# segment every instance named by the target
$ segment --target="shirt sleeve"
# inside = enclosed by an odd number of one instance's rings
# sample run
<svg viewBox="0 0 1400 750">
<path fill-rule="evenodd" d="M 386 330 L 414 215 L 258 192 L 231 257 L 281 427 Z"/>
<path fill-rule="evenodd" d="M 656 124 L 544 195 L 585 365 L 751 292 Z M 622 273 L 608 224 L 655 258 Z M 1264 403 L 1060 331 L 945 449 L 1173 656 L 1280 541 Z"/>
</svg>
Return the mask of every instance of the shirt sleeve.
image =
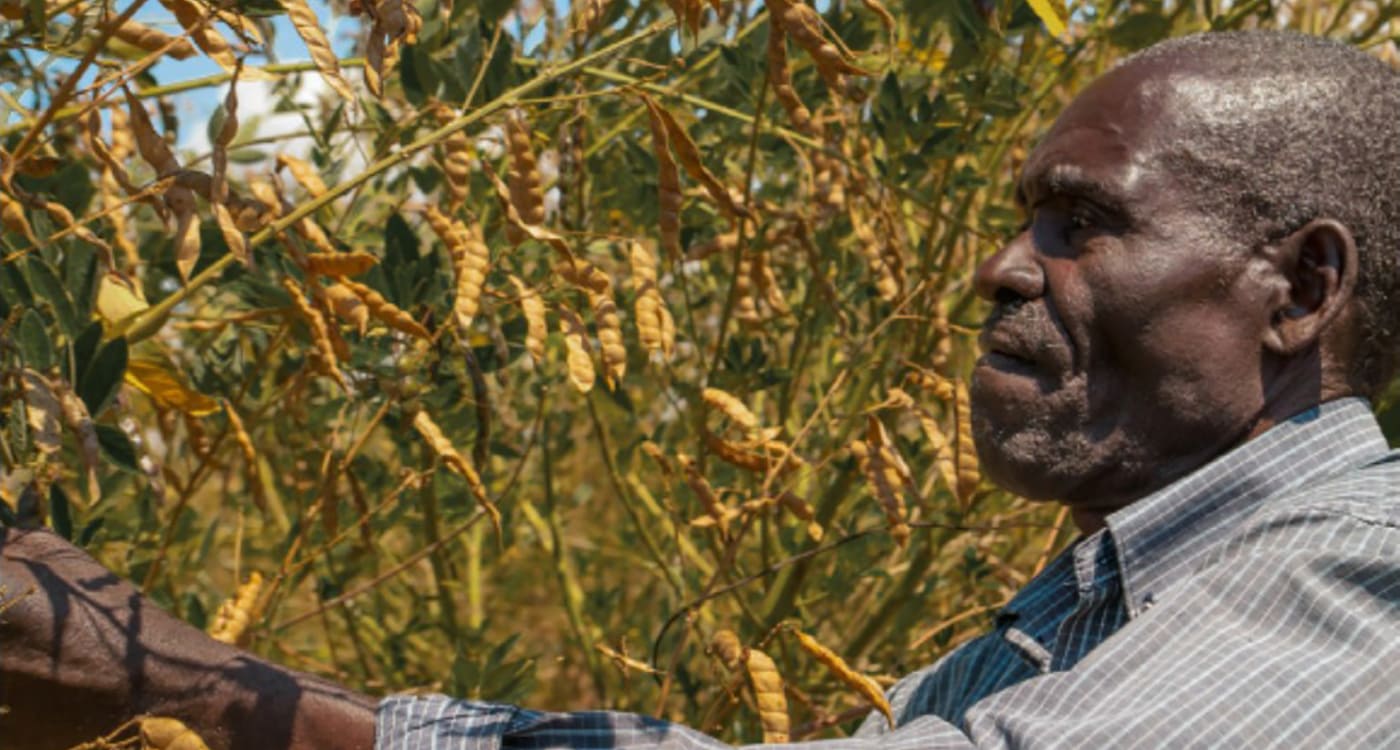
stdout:
<svg viewBox="0 0 1400 750">
<path fill-rule="evenodd" d="M 730 746 L 688 727 L 640 715 L 614 712 L 543 713 L 506 705 L 454 699 L 440 695 L 423 696 L 391 696 L 380 703 L 377 716 L 376 750 L 537 750 L 554 747 L 563 750 L 721 750 Z M 879 737 L 857 737 L 801 743 L 802 750 L 965 750 L 973 747 L 964 733 L 934 716 L 923 716 Z M 752 750 L 789 748 L 793 745 L 752 745 Z"/>
</svg>

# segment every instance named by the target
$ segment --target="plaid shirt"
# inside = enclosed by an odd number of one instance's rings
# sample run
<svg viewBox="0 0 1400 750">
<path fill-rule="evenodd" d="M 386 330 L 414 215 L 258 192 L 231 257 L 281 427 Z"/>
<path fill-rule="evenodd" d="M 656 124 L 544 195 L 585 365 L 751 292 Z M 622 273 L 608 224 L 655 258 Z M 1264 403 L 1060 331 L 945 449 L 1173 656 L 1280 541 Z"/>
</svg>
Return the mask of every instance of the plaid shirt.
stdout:
<svg viewBox="0 0 1400 750">
<path fill-rule="evenodd" d="M 813 749 L 856 750 L 861 748 L 1318 747 L 1400 747 L 1400 501 L 1400 452 L 1391 453 L 1365 401 L 1344 398 L 1300 414 L 1109 517 L 1106 528 L 1078 541 L 1050 564 L 999 613 L 993 630 L 901 681 L 890 692 L 898 727 L 873 714 L 851 738 L 806 743 Z M 394 696 L 381 702 L 377 719 L 377 750 L 454 750 L 498 748 L 719 748 L 725 745 L 694 730 L 652 718 L 612 712 L 550 713 L 443 697 Z"/>
</svg>

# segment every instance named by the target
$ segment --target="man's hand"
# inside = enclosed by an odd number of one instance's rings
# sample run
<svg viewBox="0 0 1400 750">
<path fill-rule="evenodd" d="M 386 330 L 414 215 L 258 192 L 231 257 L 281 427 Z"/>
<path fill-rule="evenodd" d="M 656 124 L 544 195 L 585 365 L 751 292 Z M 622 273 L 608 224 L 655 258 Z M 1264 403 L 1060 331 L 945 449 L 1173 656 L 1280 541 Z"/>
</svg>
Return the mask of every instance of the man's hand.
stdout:
<svg viewBox="0 0 1400 750">
<path fill-rule="evenodd" d="M 0 732 L 6 750 L 63 749 L 105 734 L 136 714 L 177 717 L 201 734 L 212 749 L 340 748 L 369 750 L 373 743 L 373 699 L 311 677 L 282 668 L 221 643 L 155 607 L 134 588 L 75 547 L 48 532 L 0 529 Z"/>
</svg>

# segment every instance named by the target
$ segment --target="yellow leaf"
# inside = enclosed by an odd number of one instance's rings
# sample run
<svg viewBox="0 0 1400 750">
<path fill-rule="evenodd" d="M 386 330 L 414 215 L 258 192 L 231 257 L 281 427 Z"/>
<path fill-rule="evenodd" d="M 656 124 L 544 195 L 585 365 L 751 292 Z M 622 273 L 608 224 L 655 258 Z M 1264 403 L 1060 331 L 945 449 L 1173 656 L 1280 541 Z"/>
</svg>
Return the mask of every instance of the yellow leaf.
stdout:
<svg viewBox="0 0 1400 750">
<path fill-rule="evenodd" d="M 1063 0 L 1027 0 L 1028 4 L 1045 25 L 1051 35 L 1057 37 L 1061 35 L 1066 31 L 1067 13 Z"/>
<path fill-rule="evenodd" d="M 95 305 L 97 315 L 107 324 L 116 325 L 145 310 L 149 307 L 139 286 L 119 273 L 111 272 L 103 277 L 99 284 Z"/>
<path fill-rule="evenodd" d="M 128 363 L 124 378 L 126 382 L 151 397 L 159 406 L 177 410 L 188 415 L 197 417 L 211 414 L 220 409 L 217 401 L 186 386 L 181 380 L 163 361 L 144 359 L 132 359 Z"/>
</svg>

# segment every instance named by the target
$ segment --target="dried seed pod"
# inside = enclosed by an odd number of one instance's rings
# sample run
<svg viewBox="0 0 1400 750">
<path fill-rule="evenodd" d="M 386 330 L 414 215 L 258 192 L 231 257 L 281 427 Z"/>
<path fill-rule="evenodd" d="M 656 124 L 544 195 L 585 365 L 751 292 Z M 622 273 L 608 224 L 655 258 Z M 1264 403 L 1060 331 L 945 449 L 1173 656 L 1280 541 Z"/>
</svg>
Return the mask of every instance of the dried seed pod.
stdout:
<svg viewBox="0 0 1400 750">
<path fill-rule="evenodd" d="M 607 294 L 592 294 L 590 296 L 599 343 L 600 353 L 604 368 L 605 381 L 611 390 L 619 386 L 626 371 L 627 355 L 616 305 L 611 296 Z"/>
<path fill-rule="evenodd" d="M 259 615 L 259 597 L 263 583 L 262 576 L 255 570 L 249 576 L 245 583 L 237 587 L 234 596 L 224 602 L 216 612 L 207 632 L 214 640 L 233 645 L 245 645 L 249 627 Z"/>
<path fill-rule="evenodd" d="M 246 430 L 243 422 L 236 411 L 228 401 L 224 400 L 222 404 L 235 442 L 246 464 L 251 467 L 256 466 L 257 462 L 257 455 L 252 440 Z"/>
<path fill-rule="evenodd" d="M 459 224 L 464 239 L 459 248 L 454 248 L 452 255 L 456 285 L 453 313 L 454 322 L 460 335 L 466 337 L 469 333 L 471 322 L 479 310 L 481 296 L 490 262 L 489 249 L 485 243 L 478 226 L 466 227 Z"/>
<path fill-rule="evenodd" d="M 707 446 L 717 457 L 734 466 L 757 473 L 767 473 L 774 470 L 786 472 L 800 468 L 805 463 L 784 443 L 777 440 L 767 440 L 744 444 L 732 442 L 706 432 L 705 437 Z"/>
<path fill-rule="evenodd" d="M 730 520 L 740 515 L 738 511 L 725 505 L 716 494 L 706 478 L 701 474 L 698 466 L 692 458 L 684 454 L 679 454 L 676 461 L 681 465 L 686 483 L 702 504 L 711 523 L 718 526 L 722 535 L 727 535 Z"/>
<path fill-rule="evenodd" d="M 516 291 L 527 326 L 525 344 L 526 349 L 536 364 L 544 361 L 545 341 L 548 334 L 545 305 L 539 294 L 516 276 L 510 274 L 509 278 Z"/>
<path fill-rule="evenodd" d="M 581 393 L 588 393 L 592 388 L 596 379 L 595 369 L 589 351 L 587 332 L 583 322 L 575 312 L 562 305 L 558 308 L 561 330 L 563 334 L 567 350 L 567 360 L 566 365 L 570 381 Z"/>
<path fill-rule="evenodd" d="M 823 665 L 844 684 L 858 693 L 885 716 L 891 728 L 895 725 L 891 707 L 880 686 L 867 676 L 855 671 L 838 655 L 801 630 L 793 629 L 792 631 L 802 649 Z"/>
<path fill-rule="evenodd" d="M 413 425 L 436 455 L 453 471 L 463 477 L 479 506 L 490 516 L 498 539 L 501 533 L 501 514 L 488 495 L 485 486 L 477 472 L 455 448 L 429 414 L 425 411 L 420 411 L 414 416 Z"/>
<path fill-rule="evenodd" d="M 555 266 L 556 273 L 567 282 L 591 296 L 609 294 L 611 289 L 611 279 L 605 272 L 583 258 L 570 255 Z"/>
<path fill-rule="evenodd" d="M 822 21 L 815 9 L 798 0 L 766 0 L 772 18 L 776 20 L 796 43 L 803 48 L 812 59 L 825 83 L 833 94 L 840 95 L 845 91 L 844 75 L 869 76 L 868 72 L 851 63 L 837 46 L 826 40 L 822 32 Z"/>
<path fill-rule="evenodd" d="M 636 298 L 634 309 L 637 319 L 638 337 L 643 347 L 650 352 L 660 352 L 662 356 L 668 358 L 672 356 L 674 348 L 675 325 L 670 313 L 656 288 L 649 285 Z"/>
<path fill-rule="evenodd" d="M 791 313 L 791 309 L 782 293 L 774 273 L 766 260 L 766 253 L 757 252 L 752 255 L 750 270 L 750 275 L 753 286 L 772 312 L 778 315 L 787 315 Z"/>
<path fill-rule="evenodd" d="M 113 37 L 146 53 L 154 53 L 164 48 L 163 55 L 176 60 L 185 60 L 197 53 L 194 47 L 187 39 L 173 37 L 144 24 L 132 20 L 128 20 L 113 31 Z M 114 15 L 104 13 L 102 25 L 108 26 L 116 20 Z"/>
<path fill-rule="evenodd" d="M 367 272 L 379 262 L 377 257 L 364 251 L 346 252 L 329 252 L 309 253 L 305 255 L 303 269 L 309 273 L 330 276 L 354 276 Z"/>
<path fill-rule="evenodd" d="M 957 381 L 954 392 L 954 406 L 956 433 L 955 441 L 956 445 L 955 457 L 956 475 L 955 495 L 965 510 L 969 505 L 972 497 L 980 481 L 980 474 L 977 456 L 971 428 L 971 411 L 969 394 L 965 382 Z"/>
<path fill-rule="evenodd" d="M 647 439 L 641 445 L 642 450 L 657 464 L 659 468 L 669 481 L 674 475 L 674 470 L 664 452 L 657 444 Z"/>
<path fill-rule="evenodd" d="M 341 73 L 338 58 L 321 28 L 316 13 L 305 0 L 285 0 L 284 5 L 289 19 L 306 46 L 309 54 L 328 86 L 343 99 L 349 102 L 355 101 L 355 94 Z"/>
<path fill-rule="evenodd" d="M 680 216 L 683 200 L 678 167 L 671 153 L 670 140 L 664 123 L 654 109 L 648 107 L 648 118 L 658 169 L 659 234 L 661 247 L 673 261 L 681 256 L 680 232 L 681 225 Z"/>
<path fill-rule="evenodd" d="M 448 207 L 454 209 L 462 204 L 469 193 L 469 184 L 471 171 L 472 149 L 470 142 L 463 130 L 458 130 L 441 141 L 441 145 L 444 186 L 448 193 Z M 439 125 L 446 125 L 456 118 L 457 113 L 446 105 L 436 104 L 432 110 Z"/>
<path fill-rule="evenodd" d="M 810 137 L 819 137 L 819 132 L 814 122 L 810 109 L 804 104 L 793 86 L 790 73 L 786 48 L 786 36 L 781 25 L 777 23 L 770 23 L 766 58 L 770 85 L 776 97 L 797 131 Z"/>
<path fill-rule="evenodd" d="M 33 232 L 25 214 L 23 205 L 17 200 L 0 190 L 0 225 L 12 232 L 23 235 L 31 245 L 36 246 L 40 244 Z"/>
<path fill-rule="evenodd" d="M 668 111 L 661 107 L 649 96 L 641 94 L 650 116 L 657 118 L 665 129 L 670 143 L 680 163 L 686 170 L 690 177 L 700 183 L 726 214 L 732 218 L 752 218 L 751 212 L 745 207 L 737 203 L 732 195 L 704 165 L 698 148 L 687 132 Z"/>
<path fill-rule="evenodd" d="M 238 62 L 229 43 L 213 26 L 213 15 L 193 0 L 161 0 L 161 4 L 172 13 L 193 42 L 223 69 L 230 71 L 236 67 Z"/>
<path fill-rule="evenodd" d="M 785 491 L 777 496 L 776 500 L 785 508 L 797 518 L 808 522 L 806 529 L 809 537 L 814 541 L 820 542 L 825 534 L 822 527 L 815 519 L 815 511 L 807 501 L 791 492 Z"/>
<path fill-rule="evenodd" d="M 321 288 L 321 293 L 327 301 L 330 308 L 336 316 L 355 326 L 358 333 L 363 335 L 367 328 L 370 317 L 369 308 L 360 297 L 344 285 L 335 282 Z"/>
<path fill-rule="evenodd" d="M 394 305 L 373 289 L 357 282 L 342 277 L 337 279 L 365 303 L 370 316 L 383 322 L 390 328 L 426 340 L 432 338 L 431 334 L 408 313 Z"/>
<path fill-rule="evenodd" d="M 706 386 L 702 391 L 702 399 L 706 404 L 720 412 L 747 432 L 752 433 L 758 430 L 759 424 L 757 417 L 736 397 L 722 390 Z"/>
<path fill-rule="evenodd" d="M 177 719 L 165 717 L 145 717 L 138 722 L 142 750 L 210 750 L 200 736 Z"/>
<path fill-rule="evenodd" d="M 415 44 L 422 25 L 422 19 L 414 3 L 403 0 L 366 0 L 355 5 L 367 12 L 373 22 L 367 41 L 364 77 L 367 87 L 375 97 L 381 96 L 384 72 L 396 68 L 401 43 Z"/>
<path fill-rule="evenodd" d="M 636 240 L 629 242 L 629 258 L 632 274 L 631 281 L 636 294 L 634 306 L 637 322 L 638 336 L 644 348 L 651 352 L 661 352 L 663 356 L 670 358 L 674 348 L 674 322 L 657 287 L 656 258 L 645 244 Z"/>
<path fill-rule="evenodd" d="M 770 657 L 756 648 L 749 648 L 745 664 L 746 670 L 754 696 L 763 730 L 763 743 L 785 743 L 789 741 L 790 723 L 783 681 L 776 665 Z"/>
<path fill-rule="evenodd" d="M 760 313 L 754 296 L 753 271 L 753 252 L 746 251 L 741 254 L 735 276 L 735 280 L 732 292 L 735 302 L 732 315 L 735 320 L 750 326 L 756 326 L 762 323 L 762 317 Z"/>
<path fill-rule="evenodd" d="M 333 379 L 345 389 L 349 390 L 349 383 L 339 368 L 338 357 L 325 320 L 321 313 L 311 304 L 292 280 L 284 278 L 281 284 L 291 298 L 296 309 L 311 330 L 314 346 L 313 355 L 308 358 L 314 369 L 321 374 Z"/>
<path fill-rule="evenodd" d="M 879 419 L 872 415 L 868 415 L 866 441 L 857 440 L 851 446 L 851 452 L 855 455 L 886 515 L 892 537 L 900 547 L 906 546 L 910 533 L 905 516 L 904 493 L 916 491 L 910 470 L 888 435 Z"/>
<path fill-rule="evenodd" d="M 290 172 L 294 180 L 313 198 L 318 198 L 327 192 L 327 187 L 315 169 L 308 163 L 296 157 L 283 153 L 279 153 L 276 158 L 278 171 L 285 168 Z M 298 0 L 304 3 L 306 0 Z"/>
<path fill-rule="evenodd" d="M 510 204 L 517 210 L 522 222 L 531 225 L 543 225 L 545 218 L 541 177 L 531 138 L 531 132 L 523 114 L 516 109 L 506 119 L 507 148 L 510 160 L 507 177 Z M 514 245 L 524 240 L 525 234 L 507 224 L 507 237 Z"/>
<path fill-rule="evenodd" d="M 687 260 L 696 261 L 701 261 L 717 253 L 730 254 L 738 245 L 738 231 L 732 231 L 717 235 L 704 242 L 692 245 L 686 256 Z"/>
<path fill-rule="evenodd" d="M 900 292 L 899 282 L 886 259 L 882 244 L 875 232 L 865 220 L 861 212 L 852 206 L 849 214 L 858 242 L 858 248 L 867 261 L 875 280 L 876 290 L 880 298 L 888 301 L 896 299 Z"/>
<path fill-rule="evenodd" d="M 560 235 L 545 228 L 526 223 L 512 202 L 509 189 L 496 173 L 486 164 L 486 170 L 492 181 L 506 217 L 507 228 L 513 227 L 527 237 L 548 244 L 566 261 L 572 263 L 577 260 L 569 247 L 566 239 Z"/>
<path fill-rule="evenodd" d="M 382 34 L 372 29 L 367 39 L 366 45 L 365 64 L 362 69 L 363 79 L 368 90 L 377 98 L 382 96 L 383 90 L 383 72 L 385 68 L 386 43 Z"/>
<path fill-rule="evenodd" d="M 183 280 L 187 280 L 198 261 L 201 246 L 198 229 L 195 195 L 189 188 L 176 185 L 166 190 L 163 197 L 166 208 L 175 216 L 177 224 L 174 235 L 175 257 L 177 268 Z M 128 89 L 123 89 L 126 96 L 132 131 L 136 138 L 136 143 L 142 158 L 150 164 L 161 177 L 170 176 L 179 170 L 179 164 L 165 139 L 156 132 L 141 102 Z"/>
<path fill-rule="evenodd" d="M 738 637 L 733 631 L 726 629 L 717 630 L 712 638 L 709 649 L 710 653 L 717 657 L 725 667 L 731 670 L 737 669 L 744 663 L 746 650 Z"/>
</svg>

